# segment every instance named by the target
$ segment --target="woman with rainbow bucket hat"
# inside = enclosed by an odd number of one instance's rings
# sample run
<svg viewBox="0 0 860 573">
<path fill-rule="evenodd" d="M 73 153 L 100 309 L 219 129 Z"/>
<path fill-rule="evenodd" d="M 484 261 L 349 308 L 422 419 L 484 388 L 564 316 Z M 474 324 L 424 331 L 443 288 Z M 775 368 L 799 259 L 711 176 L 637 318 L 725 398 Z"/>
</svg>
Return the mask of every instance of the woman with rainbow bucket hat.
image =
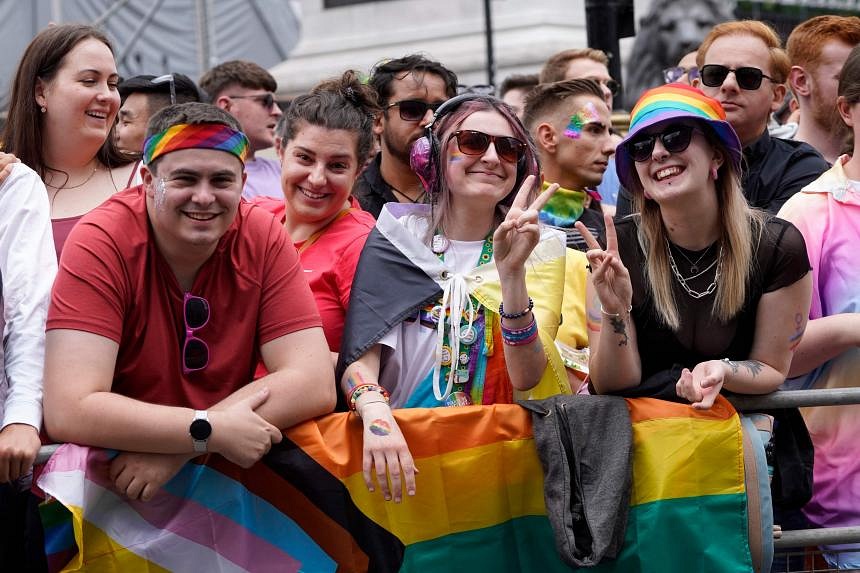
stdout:
<svg viewBox="0 0 860 573">
<path fill-rule="evenodd" d="M 740 188 L 742 148 L 719 103 L 697 89 L 683 84 L 669 84 L 645 92 L 632 111 L 629 134 L 616 150 L 616 166 L 621 183 L 633 194 L 636 213 L 614 225 L 608 216 L 606 246 L 602 246 L 581 227 L 589 243 L 588 306 L 591 390 L 597 393 L 619 393 L 689 402 L 697 409 L 709 409 L 722 388 L 737 393 L 762 394 L 776 390 L 786 377 L 794 350 L 804 332 L 811 291 L 811 281 L 803 237 L 792 224 L 749 208 Z"/>
</svg>

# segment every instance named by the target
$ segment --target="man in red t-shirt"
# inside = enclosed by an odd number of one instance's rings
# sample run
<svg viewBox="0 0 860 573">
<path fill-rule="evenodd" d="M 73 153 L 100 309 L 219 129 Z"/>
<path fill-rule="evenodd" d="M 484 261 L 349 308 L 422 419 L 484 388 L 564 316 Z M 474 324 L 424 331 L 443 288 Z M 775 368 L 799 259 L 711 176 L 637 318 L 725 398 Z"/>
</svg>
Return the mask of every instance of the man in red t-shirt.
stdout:
<svg viewBox="0 0 860 573">
<path fill-rule="evenodd" d="M 189 103 L 163 109 L 151 119 L 144 148 L 143 185 L 120 192 L 84 217 L 69 236 L 53 291 L 47 326 L 44 405 L 46 429 L 53 440 L 122 450 L 111 466 L 111 479 L 128 497 L 147 500 L 191 458 L 205 452 L 215 452 L 244 467 L 254 464 L 281 438 L 280 429 L 332 410 L 336 401 L 333 371 L 317 308 L 288 235 L 269 213 L 240 200 L 244 181 L 243 162 L 248 144 L 235 118 L 209 104 Z M 251 383 L 253 371 L 259 357 L 271 374 Z"/>
</svg>

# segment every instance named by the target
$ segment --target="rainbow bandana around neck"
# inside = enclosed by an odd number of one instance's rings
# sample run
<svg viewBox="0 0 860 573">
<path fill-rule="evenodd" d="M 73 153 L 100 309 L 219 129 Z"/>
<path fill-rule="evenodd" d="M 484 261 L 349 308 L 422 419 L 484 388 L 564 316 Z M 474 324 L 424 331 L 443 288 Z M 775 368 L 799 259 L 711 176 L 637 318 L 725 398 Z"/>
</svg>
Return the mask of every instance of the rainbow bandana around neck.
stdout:
<svg viewBox="0 0 860 573">
<path fill-rule="evenodd" d="M 207 123 L 203 124 L 178 124 L 171 127 L 146 139 L 142 159 L 143 165 L 148 165 L 157 158 L 168 153 L 183 149 L 199 148 L 221 150 L 232 154 L 244 163 L 248 151 L 249 143 L 244 133 L 236 131 L 225 125 L 219 124 Z"/>
</svg>

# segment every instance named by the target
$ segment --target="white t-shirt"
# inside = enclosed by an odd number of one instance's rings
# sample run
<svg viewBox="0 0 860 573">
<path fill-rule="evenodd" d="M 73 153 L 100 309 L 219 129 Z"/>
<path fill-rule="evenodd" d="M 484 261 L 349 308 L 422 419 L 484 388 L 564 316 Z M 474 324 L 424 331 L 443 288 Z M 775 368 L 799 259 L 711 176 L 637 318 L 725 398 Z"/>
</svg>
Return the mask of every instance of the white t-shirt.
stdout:
<svg viewBox="0 0 860 573">
<path fill-rule="evenodd" d="M 279 162 L 274 160 L 262 157 L 257 157 L 252 160 L 247 160 L 244 167 L 247 177 L 242 196 L 248 200 L 258 196 L 266 196 L 278 198 L 283 198 L 283 194 L 280 179 L 281 170 Z"/>
<path fill-rule="evenodd" d="M 390 331 L 378 342 L 383 346 L 382 365 L 378 382 L 391 393 L 390 403 L 392 408 L 403 407 L 418 385 L 427 380 L 433 372 L 437 339 L 437 329 L 422 325 L 418 319 L 401 322 Z M 454 273 L 465 274 L 477 266 L 484 242 L 485 241 L 451 241 L 444 254 L 444 265 Z"/>
</svg>

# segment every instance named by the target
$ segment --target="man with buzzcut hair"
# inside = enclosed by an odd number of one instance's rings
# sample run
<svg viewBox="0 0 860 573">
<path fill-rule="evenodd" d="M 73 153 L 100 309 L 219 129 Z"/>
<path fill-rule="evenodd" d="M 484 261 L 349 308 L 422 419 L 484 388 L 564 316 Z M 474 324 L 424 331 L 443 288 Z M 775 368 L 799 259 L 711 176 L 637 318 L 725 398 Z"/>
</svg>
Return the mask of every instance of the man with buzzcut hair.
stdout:
<svg viewBox="0 0 860 573">
<path fill-rule="evenodd" d="M 211 103 L 233 115 L 238 121 L 249 142 L 248 154 L 245 164 L 247 179 L 242 195 L 247 199 L 259 196 L 283 197 L 280 182 L 280 165 L 276 160 L 257 156 L 257 152 L 275 146 L 274 130 L 282 112 L 275 99 L 277 84 L 273 76 L 265 69 L 253 62 L 241 60 L 232 60 L 220 64 L 207 71 L 200 79 L 200 86 L 208 95 Z"/>
<path fill-rule="evenodd" d="M 374 126 L 374 132 L 380 139 L 380 151 L 356 182 L 353 192 L 363 209 L 378 217 L 383 205 L 388 202 L 418 203 L 425 200 L 425 190 L 421 182 L 411 168 L 409 158 L 412 143 L 423 135 L 425 126 L 429 123 L 439 106 L 457 93 L 457 76 L 440 63 L 416 54 L 386 61 L 375 66 L 368 83 L 377 92 L 383 112 L 377 116 Z"/>
<path fill-rule="evenodd" d="M 753 20 L 723 22 L 714 27 L 699 47 L 697 58 L 699 76 L 692 84 L 720 102 L 743 147 L 747 168 L 744 172 L 742 185 L 744 193 L 751 206 L 764 209 L 775 214 L 786 200 L 829 168 L 826 162 L 809 144 L 770 137 L 767 128 L 769 117 L 783 102 L 790 65 L 778 34 L 767 24 Z"/>
<path fill-rule="evenodd" d="M 539 154 L 544 177 L 544 189 L 557 182 L 560 186 L 541 212 L 539 217 L 543 223 L 564 230 L 567 235 L 567 246 L 583 251 L 588 250 L 586 242 L 574 225 L 577 221 L 583 222 L 593 235 L 603 236 L 605 228 L 601 212 L 587 207 L 589 194 L 602 180 L 614 148 L 609 128 L 611 124 L 610 111 L 604 100 L 600 84 L 592 80 L 578 79 L 539 85 L 530 92 L 526 99 L 523 122 L 534 140 Z"/>
<path fill-rule="evenodd" d="M 52 440 L 119 450 L 107 476 L 122 495 L 147 501 L 189 460 L 209 451 L 246 468 L 258 461 L 281 436 L 280 429 L 332 410 L 335 403 L 333 370 L 318 311 L 288 234 L 268 213 L 240 199 L 248 141 L 234 117 L 210 104 L 188 103 L 162 109 L 150 121 L 143 153 L 143 184 L 117 193 L 83 218 L 74 228 L 63 254 L 63 267 L 55 282 L 47 321 L 44 406 L 45 426 Z M 260 358 L 270 375 L 251 381 Z"/>
<path fill-rule="evenodd" d="M 799 104 L 800 118 L 794 139 L 808 143 L 818 151 L 828 162 L 833 163 L 839 155 L 846 136 L 851 132 L 841 118 L 836 105 L 839 73 L 850 52 L 860 41 L 860 17 L 850 16 L 822 15 L 805 21 L 794 28 L 787 41 L 787 51 L 791 66 L 789 77 L 789 86 Z"/>
<path fill-rule="evenodd" d="M 175 73 L 157 77 L 153 75 L 139 75 L 120 81 L 118 88 L 122 102 L 118 115 L 116 130 L 117 143 L 119 148 L 131 154 L 138 154 L 142 153 L 148 119 L 161 109 L 173 104 L 202 101 L 202 95 L 194 82 L 186 75 Z"/>
</svg>

